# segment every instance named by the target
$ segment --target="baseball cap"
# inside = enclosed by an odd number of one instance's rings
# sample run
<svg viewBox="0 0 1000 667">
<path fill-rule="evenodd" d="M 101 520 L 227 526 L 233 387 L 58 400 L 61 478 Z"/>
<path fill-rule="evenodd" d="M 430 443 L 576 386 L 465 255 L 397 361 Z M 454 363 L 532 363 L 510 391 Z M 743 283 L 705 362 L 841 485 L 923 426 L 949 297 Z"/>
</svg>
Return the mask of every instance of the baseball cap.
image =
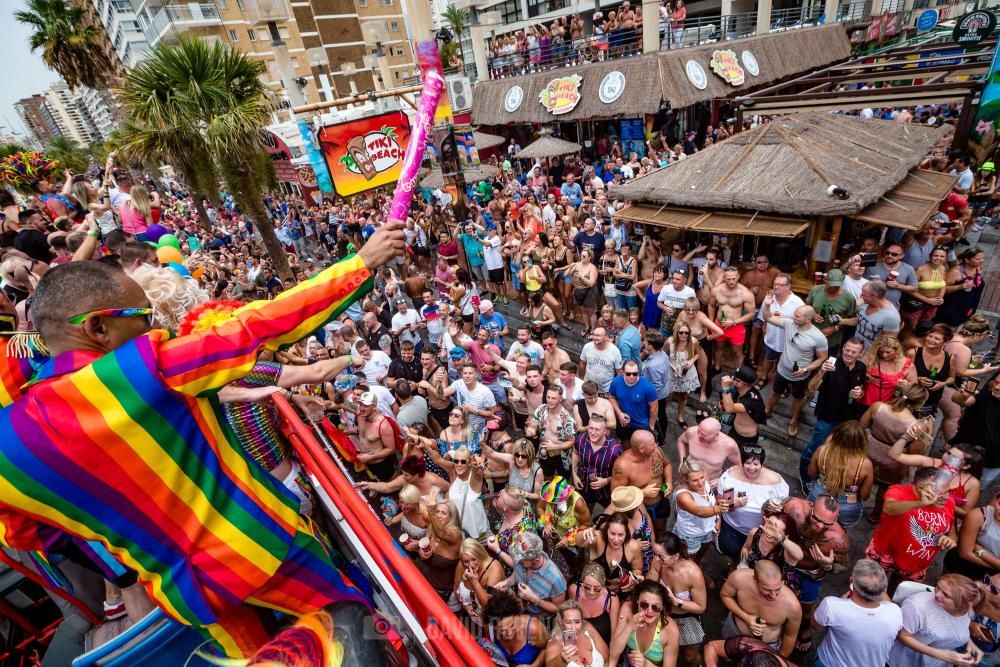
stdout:
<svg viewBox="0 0 1000 667">
<path fill-rule="evenodd" d="M 839 287 L 843 285 L 844 279 L 844 273 L 839 269 L 832 269 L 826 273 L 826 284 L 833 287 Z"/>
<path fill-rule="evenodd" d="M 480 313 L 485 313 L 490 310 L 494 308 L 493 302 L 490 300 L 482 300 L 479 307 Z"/>
<path fill-rule="evenodd" d="M 466 355 L 466 350 L 459 346 L 453 346 L 449 352 L 449 356 L 453 359 L 460 359 Z"/>
<path fill-rule="evenodd" d="M 377 399 L 374 393 L 369 391 L 362 394 L 359 400 L 362 405 L 369 406 L 375 405 Z"/>
<path fill-rule="evenodd" d="M 402 304 L 406 304 L 406 300 L 402 297 L 398 297 L 392 302 L 397 306 Z"/>
<path fill-rule="evenodd" d="M 734 374 L 733 378 L 739 380 L 744 383 L 751 385 L 757 383 L 757 375 L 755 370 L 749 366 L 741 366 Z"/>
</svg>

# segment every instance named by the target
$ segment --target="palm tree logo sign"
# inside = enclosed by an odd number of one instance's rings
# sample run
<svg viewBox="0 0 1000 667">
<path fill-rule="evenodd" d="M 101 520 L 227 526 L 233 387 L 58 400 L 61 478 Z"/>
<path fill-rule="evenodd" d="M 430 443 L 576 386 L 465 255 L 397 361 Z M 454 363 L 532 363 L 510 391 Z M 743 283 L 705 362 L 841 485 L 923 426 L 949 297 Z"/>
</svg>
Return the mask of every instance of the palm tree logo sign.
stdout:
<svg viewBox="0 0 1000 667">
<path fill-rule="evenodd" d="M 346 144 L 346 153 L 337 161 L 349 172 L 363 176 L 368 182 L 380 173 L 389 170 L 403 159 L 405 151 L 399 144 L 395 126 L 382 126 L 378 131 L 374 131 L 352 137 Z"/>
</svg>

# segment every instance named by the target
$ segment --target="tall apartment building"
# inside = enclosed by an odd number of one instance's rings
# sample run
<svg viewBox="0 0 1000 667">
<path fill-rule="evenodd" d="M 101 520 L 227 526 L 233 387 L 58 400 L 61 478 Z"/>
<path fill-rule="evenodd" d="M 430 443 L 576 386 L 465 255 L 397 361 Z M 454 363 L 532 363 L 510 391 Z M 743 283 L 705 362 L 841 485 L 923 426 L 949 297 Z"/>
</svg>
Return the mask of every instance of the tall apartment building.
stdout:
<svg viewBox="0 0 1000 667">
<path fill-rule="evenodd" d="M 83 146 L 102 140 L 81 97 L 77 92 L 73 91 L 62 81 L 51 86 L 45 93 L 45 104 L 54 119 L 60 134 L 74 140 Z"/>
<path fill-rule="evenodd" d="M 127 67 L 134 67 L 146 52 L 163 42 L 171 42 L 185 34 L 193 34 L 212 40 L 224 41 L 253 57 L 263 60 L 267 67 L 267 81 L 277 93 L 297 85 L 294 80 L 302 77 L 309 78 L 312 72 L 294 15 L 285 0 L 204 0 L 200 2 L 173 2 L 169 0 L 88 0 L 108 35 L 116 57 Z M 277 54 L 268 23 L 273 23 L 284 45 Z M 305 85 L 303 93 L 308 102 L 320 100 L 315 86 Z M 283 56 L 287 58 L 288 72 L 281 64 Z"/>
<path fill-rule="evenodd" d="M 13 106 L 25 129 L 36 144 L 43 145 L 53 138 L 61 135 L 60 129 L 46 104 L 46 97 L 41 94 L 36 94 L 16 102 Z"/>
</svg>

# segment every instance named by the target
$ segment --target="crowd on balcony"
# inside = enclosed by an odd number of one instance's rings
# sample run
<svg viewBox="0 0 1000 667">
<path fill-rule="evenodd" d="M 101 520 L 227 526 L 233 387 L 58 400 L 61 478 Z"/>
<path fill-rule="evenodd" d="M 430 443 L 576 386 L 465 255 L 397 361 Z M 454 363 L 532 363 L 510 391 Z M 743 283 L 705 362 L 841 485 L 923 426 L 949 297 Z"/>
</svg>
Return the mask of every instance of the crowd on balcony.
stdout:
<svg viewBox="0 0 1000 667">
<path fill-rule="evenodd" d="M 595 12 L 589 23 L 579 13 L 557 17 L 548 26 L 544 23 L 493 38 L 489 45 L 491 77 L 509 76 L 559 67 L 601 61 L 641 53 L 643 20 L 641 6 L 632 6 L 630 0 L 625 0 L 621 5 L 613 9 Z M 686 9 L 684 0 L 663 0 L 658 10 L 658 31 L 661 49 L 679 48 L 697 43 L 710 35 L 685 36 Z"/>
</svg>

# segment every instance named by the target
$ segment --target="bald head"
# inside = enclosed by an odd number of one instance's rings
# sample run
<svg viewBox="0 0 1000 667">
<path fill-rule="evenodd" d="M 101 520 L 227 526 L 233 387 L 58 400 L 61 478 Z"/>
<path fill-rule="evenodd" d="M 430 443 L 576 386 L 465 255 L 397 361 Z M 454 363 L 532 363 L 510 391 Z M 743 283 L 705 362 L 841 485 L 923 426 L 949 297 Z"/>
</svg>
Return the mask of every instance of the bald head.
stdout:
<svg viewBox="0 0 1000 667">
<path fill-rule="evenodd" d="M 705 419 L 697 425 L 697 429 L 698 435 L 704 440 L 714 440 L 721 431 L 721 423 L 713 417 Z"/>
</svg>

